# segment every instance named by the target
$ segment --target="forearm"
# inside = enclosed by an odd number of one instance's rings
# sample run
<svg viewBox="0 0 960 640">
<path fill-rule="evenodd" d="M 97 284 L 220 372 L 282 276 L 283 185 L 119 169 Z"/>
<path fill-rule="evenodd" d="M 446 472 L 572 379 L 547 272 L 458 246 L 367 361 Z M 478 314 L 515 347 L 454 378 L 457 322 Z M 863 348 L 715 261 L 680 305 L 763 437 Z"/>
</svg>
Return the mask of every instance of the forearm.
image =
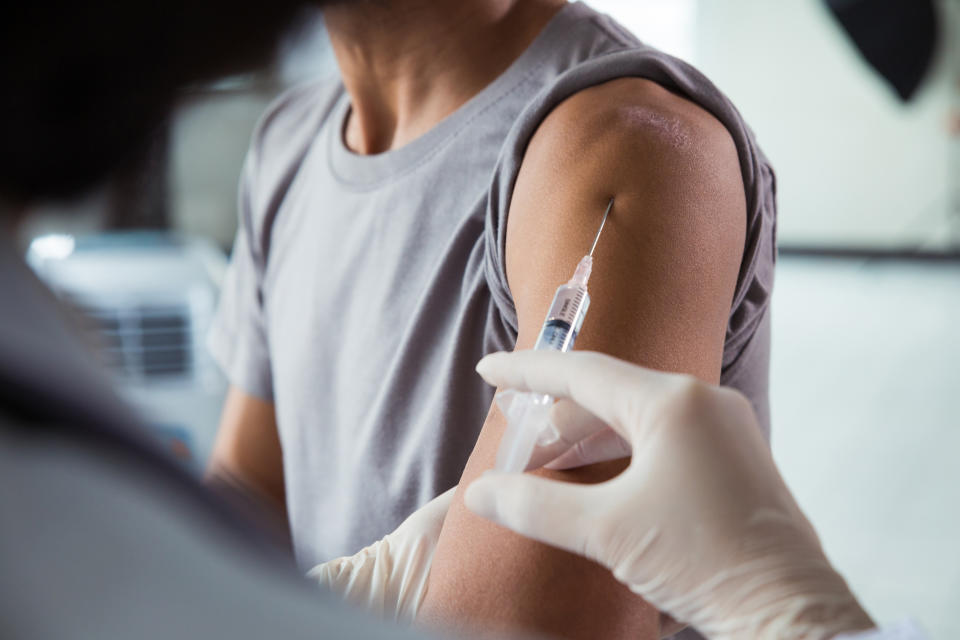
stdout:
<svg viewBox="0 0 960 640">
<path fill-rule="evenodd" d="M 659 631 L 658 612 L 615 580 L 609 571 L 590 561 L 513 534 L 471 513 L 463 506 L 462 491 L 474 479 L 493 466 L 496 445 L 503 427 L 503 419 L 494 408 L 463 475 L 457 495 L 447 517 L 434 559 L 428 591 L 418 618 L 421 623 L 470 632 L 490 633 L 526 631 L 573 639 L 617 638 L 644 639 L 657 637 Z M 536 472 L 554 477 L 588 483 L 603 481 L 617 474 L 626 464 L 622 461 L 566 472 Z"/>
<path fill-rule="evenodd" d="M 268 530 L 274 531 L 285 546 L 289 546 L 290 537 L 285 502 L 282 455 L 273 404 L 250 395 L 232 386 L 227 395 L 215 444 L 207 468 L 206 483 L 224 498 L 263 523 Z"/>
<path fill-rule="evenodd" d="M 273 467 L 282 468 L 282 463 L 268 458 L 263 460 L 244 452 L 255 447 L 255 441 L 252 447 L 239 438 L 234 438 L 232 442 L 221 434 L 208 465 L 204 479 L 205 484 L 230 502 L 240 505 L 246 510 L 262 514 L 265 519 L 278 520 L 284 530 L 288 530 L 285 497 L 283 486 L 282 471 L 274 471 Z"/>
<path fill-rule="evenodd" d="M 281 548 L 292 551 L 292 541 L 285 504 L 266 493 L 247 480 L 239 476 L 223 465 L 213 465 L 208 469 L 204 482 L 211 491 L 233 508 L 246 516 L 248 520 L 255 522 L 262 531 Z"/>
</svg>

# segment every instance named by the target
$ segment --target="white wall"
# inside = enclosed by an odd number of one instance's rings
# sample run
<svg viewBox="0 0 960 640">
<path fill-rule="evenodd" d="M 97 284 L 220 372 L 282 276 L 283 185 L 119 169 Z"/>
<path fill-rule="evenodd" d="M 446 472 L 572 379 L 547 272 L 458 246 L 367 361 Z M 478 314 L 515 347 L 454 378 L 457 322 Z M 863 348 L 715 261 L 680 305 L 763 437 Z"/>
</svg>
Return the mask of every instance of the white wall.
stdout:
<svg viewBox="0 0 960 640">
<path fill-rule="evenodd" d="M 960 366 L 960 265 L 835 261 L 784 258 L 779 264 L 773 302 L 773 342 L 771 371 L 772 437 L 774 454 L 785 479 L 819 533 L 827 553 L 877 622 L 888 623 L 909 615 L 918 618 L 934 639 L 960 639 L 960 554 L 960 467 L 955 460 L 960 447 Z"/>
<path fill-rule="evenodd" d="M 958 104 L 954 78 L 960 78 L 960 3 L 941 1 L 943 12 L 948 18 L 945 41 L 954 43 L 941 54 L 920 96 L 906 106 L 867 67 L 820 0 L 587 0 L 592 6 L 615 17 L 646 42 L 694 63 L 722 88 L 744 113 L 779 173 L 780 237 L 785 244 L 939 248 L 960 245 L 960 218 L 950 215 L 951 192 L 960 181 L 950 177 L 960 171 L 960 144 L 946 135 L 950 107 Z"/>
<path fill-rule="evenodd" d="M 915 103 L 905 106 L 866 67 L 819 0 L 697 0 L 695 62 L 740 106 L 779 173 L 780 236 L 783 243 L 876 245 L 883 246 L 942 246 L 949 240 L 947 213 L 951 183 L 948 162 L 951 144 L 946 133 L 946 122 L 954 93 L 947 56 L 941 57 L 931 79 Z M 958 42 L 957 20 L 952 19 L 949 28 L 954 43 Z M 955 18 L 957 3 L 947 3 L 953 10 L 948 13 Z M 956 57 L 956 44 L 949 55 Z"/>
<path fill-rule="evenodd" d="M 209 238 L 223 247 L 231 247 L 237 219 L 237 185 L 252 130 L 256 122 L 269 103 L 273 93 L 239 92 L 226 91 L 202 93 L 184 100 L 177 110 L 171 131 L 170 162 L 170 202 L 171 222 L 180 232 Z"/>
</svg>

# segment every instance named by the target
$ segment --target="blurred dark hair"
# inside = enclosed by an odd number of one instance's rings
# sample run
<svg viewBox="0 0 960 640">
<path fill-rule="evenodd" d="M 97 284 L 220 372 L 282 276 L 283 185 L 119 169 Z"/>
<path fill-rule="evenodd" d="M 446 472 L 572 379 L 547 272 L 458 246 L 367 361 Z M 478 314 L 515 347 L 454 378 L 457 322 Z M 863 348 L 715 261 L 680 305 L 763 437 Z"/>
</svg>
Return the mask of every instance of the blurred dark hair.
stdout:
<svg viewBox="0 0 960 640">
<path fill-rule="evenodd" d="M 116 169 L 136 156 L 170 112 L 179 91 L 184 87 L 252 69 L 270 61 L 280 39 L 309 3 L 292 0 L 165 0 L 155 3 L 129 2 L 27 2 L 13 0 L 0 9 L 0 193 L 3 199 L 24 204 L 42 198 L 61 198 L 76 195 L 103 181 Z"/>
</svg>

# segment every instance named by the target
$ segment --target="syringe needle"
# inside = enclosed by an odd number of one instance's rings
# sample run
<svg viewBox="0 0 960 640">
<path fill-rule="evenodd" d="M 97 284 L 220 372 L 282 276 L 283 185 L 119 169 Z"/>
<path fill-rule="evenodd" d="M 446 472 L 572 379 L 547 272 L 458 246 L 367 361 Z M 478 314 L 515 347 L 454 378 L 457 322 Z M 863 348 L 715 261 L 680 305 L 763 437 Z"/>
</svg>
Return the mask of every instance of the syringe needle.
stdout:
<svg viewBox="0 0 960 640">
<path fill-rule="evenodd" d="M 611 198 L 609 202 L 605 211 L 604 216 L 601 223 L 590 251 L 588 256 L 592 256 L 597 245 L 602 231 L 604 227 L 605 223 L 614 203 L 614 198 Z"/>
</svg>

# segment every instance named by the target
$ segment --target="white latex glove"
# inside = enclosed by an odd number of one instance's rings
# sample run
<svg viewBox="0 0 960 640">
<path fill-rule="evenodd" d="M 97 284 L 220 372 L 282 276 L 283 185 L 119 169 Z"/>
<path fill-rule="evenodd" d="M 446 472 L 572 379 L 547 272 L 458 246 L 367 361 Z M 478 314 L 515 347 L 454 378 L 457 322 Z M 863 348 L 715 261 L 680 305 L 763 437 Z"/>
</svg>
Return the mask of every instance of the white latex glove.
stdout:
<svg viewBox="0 0 960 640">
<path fill-rule="evenodd" d="M 414 620 L 427 591 L 429 573 L 438 538 L 456 488 L 456 486 L 431 501 L 413 513 L 391 533 L 352 556 L 334 559 L 316 566 L 308 572 L 308 577 L 315 579 L 323 586 L 340 595 L 349 603 L 367 610 L 381 618 L 407 624 Z"/>
<path fill-rule="evenodd" d="M 573 485 L 524 474 L 486 474 L 472 483 L 465 495 L 466 506 L 475 512 L 528 537 L 583 555 L 612 569 L 614 576 L 663 612 L 692 625 L 709 638 L 817 639 L 874 627 L 840 576 L 830 565 L 815 534 L 779 474 L 747 400 L 738 393 L 700 383 L 690 377 L 652 372 L 603 355 L 588 353 L 521 352 L 488 356 L 476 368 L 491 385 L 550 394 L 559 399 L 550 417 L 563 442 L 540 454 L 540 460 L 554 459 L 560 450 L 611 427 L 632 445 L 631 465 L 618 477 L 598 485 Z"/>
</svg>

